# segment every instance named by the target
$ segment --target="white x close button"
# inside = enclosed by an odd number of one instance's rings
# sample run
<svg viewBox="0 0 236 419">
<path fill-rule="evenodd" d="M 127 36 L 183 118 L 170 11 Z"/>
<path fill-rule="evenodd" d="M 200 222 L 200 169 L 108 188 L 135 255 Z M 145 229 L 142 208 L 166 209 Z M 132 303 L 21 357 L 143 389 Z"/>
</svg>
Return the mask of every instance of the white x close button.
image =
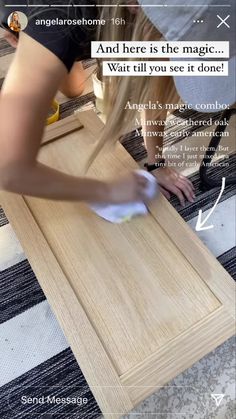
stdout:
<svg viewBox="0 0 236 419">
<path fill-rule="evenodd" d="M 230 28 L 230 26 L 227 22 L 227 21 L 230 17 L 230 15 L 229 15 L 224 18 L 220 17 L 222 16 L 217 15 L 218 19 L 221 21 L 218 25 L 217 28 L 219 28 L 223 25 L 224 25 L 228 28 Z"/>
</svg>

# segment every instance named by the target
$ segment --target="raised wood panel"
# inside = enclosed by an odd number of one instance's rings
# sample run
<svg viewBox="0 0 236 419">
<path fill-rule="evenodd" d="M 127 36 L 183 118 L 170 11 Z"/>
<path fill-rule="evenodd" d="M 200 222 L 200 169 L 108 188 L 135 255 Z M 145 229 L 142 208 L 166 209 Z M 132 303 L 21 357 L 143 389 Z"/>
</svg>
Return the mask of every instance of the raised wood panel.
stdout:
<svg viewBox="0 0 236 419">
<path fill-rule="evenodd" d="M 151 214 L 141 220 L 138 218 L 129 223 L 114 225 L 99 218 L 83 205 L 75 203 L 63 203 L 27 198 L 27 202 L 36 219 L 68 278 L 102 342 L 106 348 L 118 373 L 123 374 L 171 340 L 205 317 L 221 305 L 219 301 L 212 293 L 186 259 L 159 225 Z M 89 149 L 83 140 L 89 138 L 89 132 L 85 129 L 49 145 L 41 151 L 40 160 L 57 169 L 63 170 L 73 175 L 79 175 L 85 156 L 81 149 Z M 122 168 L 113 152 L 106 157 L 112 168 L 112 175 L 119 175 Z M 105 166 L 102 156 L 90 171 L 91 176 L 101 177 Z"/>
<path fill-rule="evenodd" d="M 85 204 L 57 202 L 25 197 L 17 197 L 11 194 L 2 194 L 1 201 L 15 229 L 41 285 L 61 324 L 81 368 L 106 418 L 117 417 L 130 410 L 137 403 L 233 335 L 235 328 L 234 281 L 165 199 L 160 196 L 150 207 L 150 214 L 121 225 L 113 225 L 99 218 Z M 85 162 L 103 125 L 93 111 L 79 115 L 79 129 L 64 136 L 58 136 L 56 141 L 50 141 L 41 148 L 40 161 L 72 175 L 83 175 Z M 136 164 L 120 144 L 107 154 L 101 154 L 89 171 L 88 176 L 99 178 L 117 176 L 125 170 L 138 168 Z"/>
<path fill-rule="evenodd" d="M 41 143 L 41 147 L 47 144 L 55 141 L 67 134 L 74 132 L 82 128 L 83 127 L 78 118 L 73 115 L 71 115 L 50 125 L 48 125 L 45 129 L 44 135 Z"/>
<path fill-rule="evenodd" d="M 158 388 L 166 384 L 173 378 L 173 370 L 176 376 L 193 365 L 196 359 L 200 359 L 209 352 L 213 350 L 230 336 L 235 333 L 235 323 L 233 318 L 229 318 L 228 313 L 222 306 L 190 329 L 174 339 L 162 348 L 153 354 L 127 373 L 121 376 L 121 383 L 125 386 L 132 402 L 136 405 Z"/>
<path fill-rule="evenodd" d="M 22 245 L 49 303 L 54 311 L 68 341 L 92 391 L 107 419 L 115 419 L 125 412 L 131 410 L 134 406 L 129 397 L 126 391 L 122 386 L 117 373 L 109 358 L 105 349 L 98 338 L 92 326 L 75 293 L 63 271 L 63 267 L 56 258 L 52 250 L 48 244 L 32 214 L 25 202 L 24 198 L 10 193 L 0 193 L 0 200 L 11 224 L 15 231 Z"/>
</svg>

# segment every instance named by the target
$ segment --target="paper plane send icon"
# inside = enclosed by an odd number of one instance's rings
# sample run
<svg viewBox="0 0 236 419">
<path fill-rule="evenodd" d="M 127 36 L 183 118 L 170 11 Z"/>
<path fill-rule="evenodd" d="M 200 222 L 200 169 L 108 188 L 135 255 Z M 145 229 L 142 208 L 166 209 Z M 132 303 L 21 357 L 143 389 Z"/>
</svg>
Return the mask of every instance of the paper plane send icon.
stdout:
<svg viewBox="0 0 236 419">
<path fill-rule="evenodd" d="M 215 401 L 217 407 L 219 406 L 222 401 L 224 397 L 224 394 L 211 394 L 211 396 Z"/>
</svg>

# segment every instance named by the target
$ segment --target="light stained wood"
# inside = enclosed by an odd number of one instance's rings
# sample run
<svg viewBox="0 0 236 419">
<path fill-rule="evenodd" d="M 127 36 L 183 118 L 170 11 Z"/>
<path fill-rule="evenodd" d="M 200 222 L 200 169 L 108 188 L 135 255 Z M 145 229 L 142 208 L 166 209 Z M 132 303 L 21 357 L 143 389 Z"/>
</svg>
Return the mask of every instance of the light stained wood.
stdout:
<svg viewBox="0 0 236 419">
<path fill-rule="evenodd" d="M 219 293 L 221 301 L 223 299 L 226 308 L 234 318 L 236 314 L 235 307 L 235 284 L 231 277 L 208 249 L 182 218 L 161 194 L 148 208 L 160 226 L 167 234 L 197 271 L 200 276 L 217 295 Z M 125 150 L 121 145 L 116 146 L 116 161 L 123 165 L 127 169 L 137 169 L 137 164 Z M 99 118 L 94 119 L 94 124 L 89 124 L 90 113 L 86 112 L 78 116 L 82 124 L 88 128 L 91 134 L 95 136 L 96 132 L 102 131 L 103 124 Z M 104 165 L 103 172 L 104 177 L 109 176 L 110 169 L 108 164 Z"/>
<path fill-rule="evenodd" d="M 124 388 L 122 388 L 118 375 L 98 337 L 81 304 L 66 276 L 60 262 L 56 258 L 52 250 L 49 246 L 30 210 L 22 197 L 9 193 L 0 193 L 0 199 L 4 206 L 8 218 L 24 248 L 26 254 L 45 294 L 49 303 L 54 311 L 59 322 L 78 362 L 94 395 L 97 399 L 105 417 L 109 419 L 115 419 L 125 412 L 131 410 L 133 406 Z M 15 216 L 17 214 L 21 214 L 21 217 Z"/>
<path fill-rule="evenodd" d="M 137 403 L 233 335 L 235 328 L 234 315 L 235 303 L 234 299 L 235 285 L 232 279 L 165 199 L 161 197 L 151 205 L 149 215 L 121 225 L 110 224 L 93 214 L 86 205 L 79 203 L 67 203 L 17 197 L 10 194 L 2 194 L 2 204 L 19 237 L 34 270 L 61 324 L 80 366 L 106 417 L 114 417 L 128 411 Z M 67 173 L 78 176 L 83 174 L 84 165 L 103 126 L 96 114 L 92 111 L 76 115 L 84 128 L 66 135 L 42 147 L 40 154 L 41 161 Z M 136 164 L 121 145 L 117 144 L 114 150 L 98 157 L 87 175 L 99 178 L 118 176 L 125 170 L 138 168 Z M 108 389 L 103 387 L 107 381 L 118 388 L 112 396 Z"/>
<path fill-rule="evenodd" d="M 173 370 L 176 376 L 181 373 L 195 363 L 196 358 L 201 359 L 206 353 L 206 347 L 209 352 L 213 350 L 231 335 L 235 334 L 235 323 L 233 319 L 229 318 L 227 310 L 223 307 L 220 308 L 192 327 L 191 329 L 180 335 L 168 344 L 153 354 L 127 373 L 120 377 L 122 383 L 127 389 L 127 391 L 133 403 L 136 405 L 147 397 L 156 390 L 157 386 L 161 387 L 168 383 L 173 377 Z"/>
<path fill-rule="evenodd" d="M 229 315 L 235 318 L 236 314 L 235 307 L 235 283 L 227 272 L 210 251 L 184 221 L 180 216 L 176 217 L 176 212 L 174 209 L 162 195 L 159 200 L 152 204 L 149 209 L 156 220 L 162 227 L 189 262 L 194 268 L 205 283 L 220 299 L 225 308 L 229 313 Z"/>
<path fill-rule="evenodd" d="M 79 122 L 78 118 L 73 115 L 71 115 L 50 125 L 49 125 L 45 128 L 45 132 L 41 143 L 41 146 L 55 141 L 63 136 L 78 130 L 82 128 L 83 127 L 81 123 Z"/>
</svg>

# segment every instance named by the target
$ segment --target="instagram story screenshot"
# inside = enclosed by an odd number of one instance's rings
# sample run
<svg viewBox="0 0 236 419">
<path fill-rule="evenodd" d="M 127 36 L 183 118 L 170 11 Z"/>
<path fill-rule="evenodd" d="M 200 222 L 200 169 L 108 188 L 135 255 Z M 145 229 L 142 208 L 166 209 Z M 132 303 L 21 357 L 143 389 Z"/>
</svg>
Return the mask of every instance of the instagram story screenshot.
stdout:
<svg viewBox="0 0 236 419">
<path fill-rule="evenodd" d="M 0 0 L 0 415 L 1 419 L 170 419 L 235 419 L 236 403 L 236 348 L 235 344 L 236 288 L 236 0 Z"/>
</svg>

